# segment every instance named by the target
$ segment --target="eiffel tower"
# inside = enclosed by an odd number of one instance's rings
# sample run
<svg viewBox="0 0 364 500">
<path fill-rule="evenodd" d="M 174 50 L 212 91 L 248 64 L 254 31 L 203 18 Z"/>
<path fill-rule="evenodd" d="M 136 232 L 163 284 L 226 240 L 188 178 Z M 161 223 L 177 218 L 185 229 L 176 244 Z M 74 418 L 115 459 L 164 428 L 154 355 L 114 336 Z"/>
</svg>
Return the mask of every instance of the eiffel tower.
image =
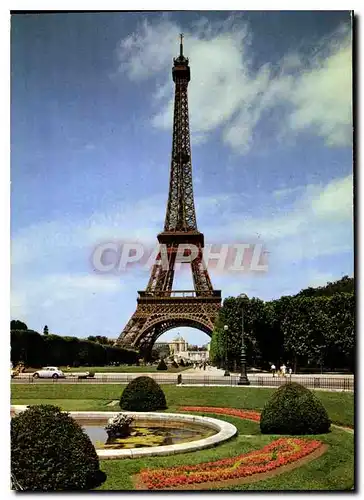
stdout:
<svg viewBox="0 0 364 500">
<path fill-rule="evenodd" d="M 173 137 L 169 192 L 164 229 L 157 237 L 160 247 L 146 290 L 138 292 L 137 308 L 116 342 L 119 346 L 136 348 L 147 359 L 156 340 L 168 330 L 178 327 L 194 327 L 211 336 L 215 320 L 221 305 L 221 291 L 214 290 L 207 270 L 203 261 L 204 236 L 197 228 L 193 191 L 187 88 L 190 77 L 189 59 L 183 56 L 183 34 L 180 34 L 180 55 L 173 60 L 172 76 L 175 86 Z M 172 291 L 178 245 L 194 245 L 198 248 L 197 256 L 191 262 L 194 290 Z M 162 266 L 162 254 L 164 250 L 169 265 Z"/>
</svg>

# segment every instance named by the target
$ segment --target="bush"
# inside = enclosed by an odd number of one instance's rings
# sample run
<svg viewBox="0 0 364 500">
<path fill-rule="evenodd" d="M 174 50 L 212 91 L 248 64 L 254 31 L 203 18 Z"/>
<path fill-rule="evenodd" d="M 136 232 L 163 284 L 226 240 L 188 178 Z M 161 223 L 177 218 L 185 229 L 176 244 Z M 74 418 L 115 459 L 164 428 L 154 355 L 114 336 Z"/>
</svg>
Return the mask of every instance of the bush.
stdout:
<svg viewBox="0 0 364 500">
<path fill-rule="evenodd" d="M 161 359 L 156 369 L 157 370 L 161 371 L 162 370 L 167 370 L 168 368 L 164 360 L 165 359 Z"/>
<path fill-rule="evenodd" d="M 322 404 L 310 390 L 297 383 L 287 383 L 280 387 L 272 396 L 265 406 L 262 412 L 260 422 L 260 429 L 263 434 L 281 434 L 292 435 L 319 434 L 328 432 L 330 427 L 330 421 L 326 410 Z"/>
<path fill-rule="evenodd" d="M 128 384 L 121 395 L 120 404 L 121 409 L 127 411 L 149 411 L 162 410 L 167 408 L 165 396 L 163 391 L 159 385 L 151 378 L 146 376 L 142 376 L 134 379 Z"/>
<path fill-rule="evenodd" d="M 181 367 L 185 367 L 185 363 L 183 359 L 182 358 L 179 362 L 179 364 Z"/>
<path fill-rule="evenodd" d="M 175 368 L 179 368 L 179 367 L 178 363 L 174 360 L 172 364 L 172 367 Z"/>
<path fill-rule="evenodd" d="M 99 469 L 99 460 L 94 446 L 79 424 L 67 413 L 63 413 L 60 409 L 51 405 L 30 406 L 30 408 L 11 419 L 11 472 L 15 479 L 23 490 L 34 491 L 66 491 L 89 490 L 97 487 L 105 481 L 106 475 Z"/>
</svg>

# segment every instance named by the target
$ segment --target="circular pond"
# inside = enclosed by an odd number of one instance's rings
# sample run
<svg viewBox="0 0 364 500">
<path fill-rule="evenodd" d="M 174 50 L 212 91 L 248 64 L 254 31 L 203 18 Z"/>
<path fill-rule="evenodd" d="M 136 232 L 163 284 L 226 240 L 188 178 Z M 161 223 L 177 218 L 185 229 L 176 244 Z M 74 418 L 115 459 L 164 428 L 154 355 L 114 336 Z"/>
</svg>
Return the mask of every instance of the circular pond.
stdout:
<svg viewBox="0 0 364 500">
<path fill-rule="evenodd" d="M 90 438 L 95 447 L 99 449 L 133 449 L 138 448 L 169 445 L 194 441 L 207 438 L 217 433 L 217 430 L 195 423 L 189 423 L 162 421 L 137 420 L 137 424 L 132 425 L 130 429 L 130 435 L 126 437 L 110 439 L 105 429 L 107 420 L 101 421 L 96 421 L 87 420 L 78 420 Z"/>
<path fill-rule="evenodd" d="M 70 412 L 71 416 L 77 420 L 83 427 L 94 444 L 99 458 L 134 458 L 144 456 L 150 456 L 176 454 L 199 450 L 212 447 L 231 438 L 237 434 L 237 430 L 235 426 L 227 422 L 213 418 L 182 414 L 146 412 L 122 412 L 134 417 L 131 435 L 126 438 L 118 439 L 108 443 L 107 434 L 104 428 L 109 418 L 116 416 L 118 412 Z"/>
<path fill-rule="evenodd" d="M 200 450 L 213 447 L 234 437 L 237 433 L 236 427 L 230 423 L 213 418 L 186 414 L 143 412 L 122 412 L 134 417 L 133 430 L 134 435 L 130 436 L 128 443 L 113 443 L 118 446 L 110 446 L 106 445 L 107 434 L 104 428 L 109 418 L 117 416 L 119 412 L 82 412 L 67 412 L 82 425 L 94 443 L 99 459 L 113 459 L 134 458 L 177 454 Z M 19 405 L 14 405 L 10 407 L 12 416 L 22 411 L 26 410 L 27 406 Z"/>
</svg>

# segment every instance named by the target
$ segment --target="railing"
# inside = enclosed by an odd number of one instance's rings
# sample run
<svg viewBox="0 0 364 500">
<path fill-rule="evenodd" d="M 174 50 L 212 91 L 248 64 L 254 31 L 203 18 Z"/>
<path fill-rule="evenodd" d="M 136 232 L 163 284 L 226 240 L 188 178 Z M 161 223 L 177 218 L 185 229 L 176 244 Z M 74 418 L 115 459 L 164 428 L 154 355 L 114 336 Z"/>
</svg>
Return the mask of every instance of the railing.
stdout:
<svg viewBox="0 0 364 500">
<path fill-rule="evenodd" d="M 144 291 L 142 292 L 138 291 L 140 298 L 149 297 L 157 298 L 162 297 L 196 297 L 196 291 L 194 290 L 182 290 L 178 291 L 156 291 L 150 292 Z"/>
<path fill-rule="evenodd" d="M 179 297 L 183 298 L 190 297 L 199 297 L 203 298 L 210 297 L 221 297 L 221 291 L 217 290 L 201 292 L 198 295 L 195 290 L 178 290 L 174 291 L 155 291 L 151 292 L 145 291 L 138 291 L 139 297 L 142 298 L 162 298 Z"/>
<path fill-rule="evenodd" d="M 354 377 L 312 377 L 296 376 L 278 377 L 253 375 L 247 374 L 252 387 L 278 387 L 291 381 L 295 381 L 310 389 L 354 391 Z M 152 373 L 147 375 L 151 377 L 159 384 L 180 385 L 221 386 L 239 386 L 239 376 L 233 375 L 227 377 L 203 375 L 197 376 L 189 376 L 181 373 L 177 374 L 156 374 Z M 126 384 L 140 375 L 140 373 L 120 374 L 105 374 L 91 378 L 78 378 L 78 375 L 68 376 L 63 379 L 35 379 L 30 375 L 12 379 L 12 383 L 18 384 L 35 383 L 69 383 L 94 384 L 111 383 Z"/>
</svg>

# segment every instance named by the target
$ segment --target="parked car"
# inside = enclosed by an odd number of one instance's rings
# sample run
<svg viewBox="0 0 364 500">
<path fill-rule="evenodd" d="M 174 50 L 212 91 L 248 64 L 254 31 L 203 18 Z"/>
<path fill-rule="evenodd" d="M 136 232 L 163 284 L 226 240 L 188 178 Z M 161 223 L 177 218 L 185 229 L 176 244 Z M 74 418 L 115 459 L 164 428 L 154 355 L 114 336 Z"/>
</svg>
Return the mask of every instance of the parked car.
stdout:
<svg viewBox="0 0 364 500">
<path fill-rule="evenodd" d="M 55 379 L 60 378 L 65 378 L 64 374 L 59 368 L 55 367 L 43 367 L 43 368 L 33 373 L 33 378 L 51 378 Z"/>
</svg>

